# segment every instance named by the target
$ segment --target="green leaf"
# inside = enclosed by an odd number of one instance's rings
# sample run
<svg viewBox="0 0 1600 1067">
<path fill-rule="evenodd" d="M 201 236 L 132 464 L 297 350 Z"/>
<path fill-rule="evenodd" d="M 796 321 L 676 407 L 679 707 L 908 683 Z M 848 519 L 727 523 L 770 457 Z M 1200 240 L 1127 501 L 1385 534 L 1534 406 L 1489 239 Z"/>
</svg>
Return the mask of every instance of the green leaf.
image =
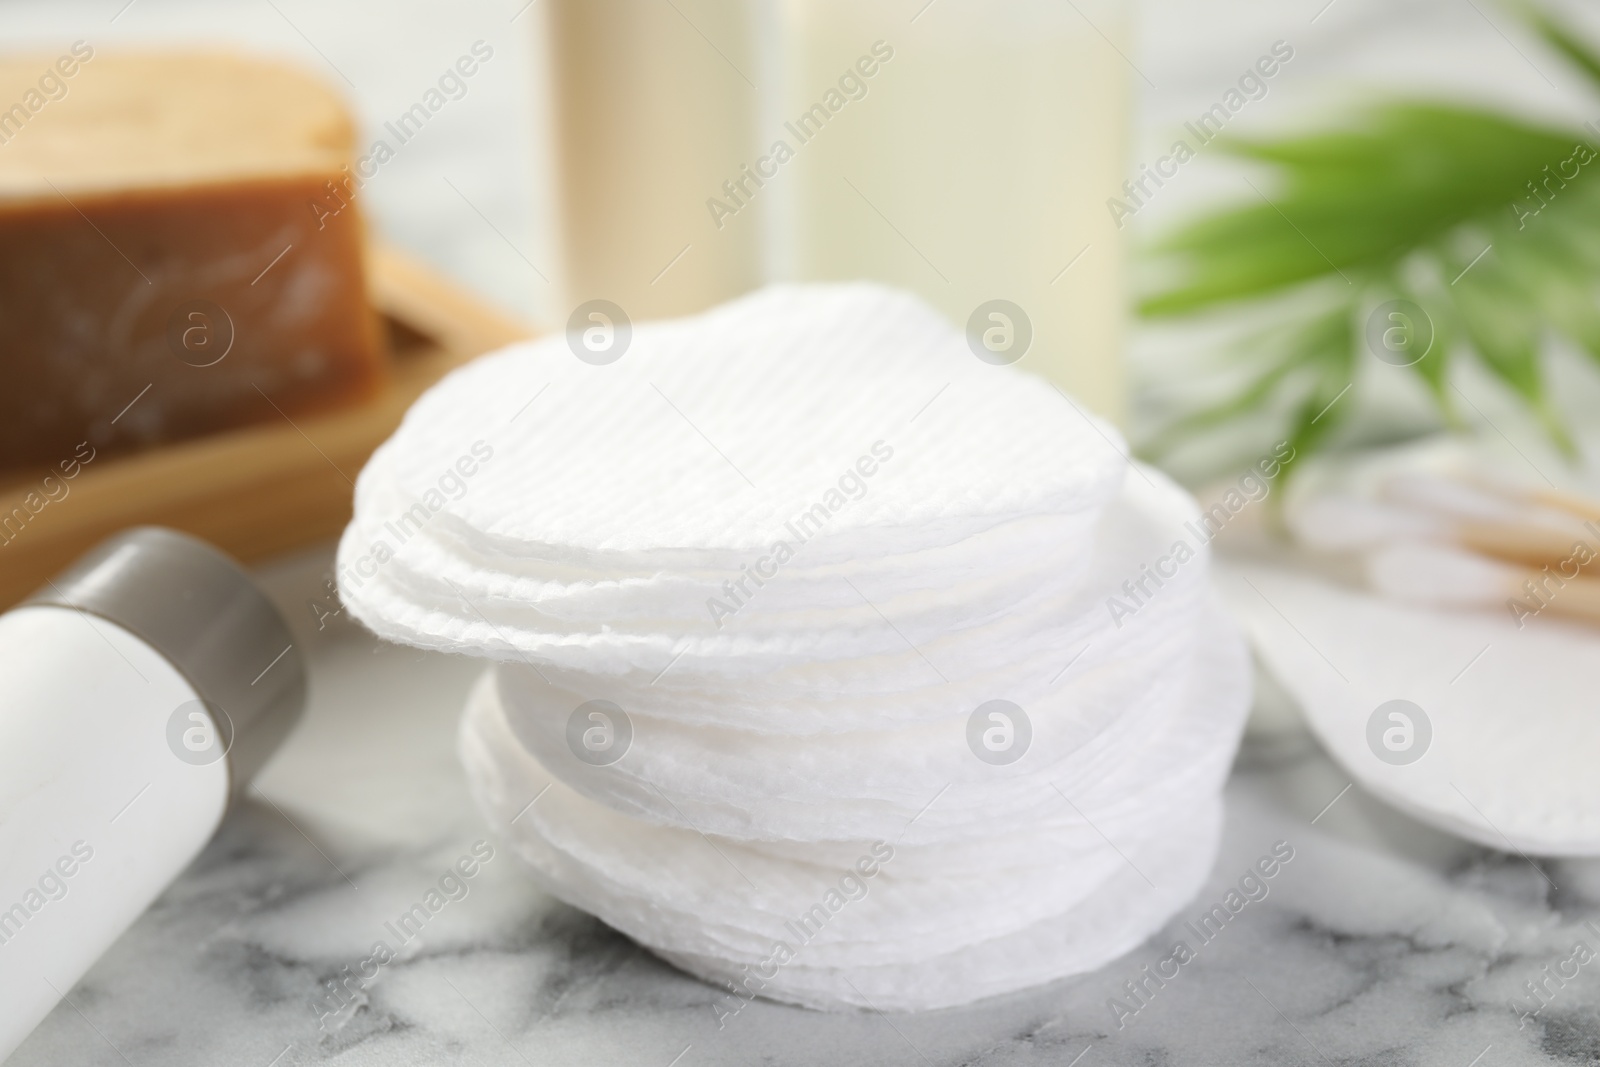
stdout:
<svg viewBox="0 0 1600 1067">
<path fill-rule="evenodd" d="M 1423 307 L 1435 326 L 1435 344 L 1412 368 L 1448 421 L 1456 422 L 1449 371 L 1468 352 L 1529 409 L 1559 446 L 1571 451 L 1571 438 L 1549 396 L 1542 369 L 1542 345 L 1552 333 L 1566 336 L 1600 362 L 1600 128 L 1566 130 L 1479 108 L 1424 101 L 1395 101 L 1361 111 L 1333 129 L 1275 139 L 1220 138 L 1216 147 L 1257 168 L 1235 203 L 1182 226 L 1145 251 L 1158 284 L 1142 292 L 1138 310 L 1149 318 L 1173 318 L 1259 304 L 1279 325 L 1247 336 L 1234 346 L 1236 362 L 1257 368 L 1225 399 L 1178 417 L 1155 440 L 1167 449 L 1186 436 L 1214 431 L 1231 422 L 1282 412 L 1299 458 L 1323 447 L 1356 406 L 1353 396 L 1327 407 L 1352 380 L 1361 344 L 1354 310 L 1366 300 L 1410 299 Z M 1526 6 L 1520 11 L 1540 38 L 1600 88 L 1600 53 L 1543 10 Z"/>
<path fill-rule="evenodd" d="M 1321 337 L 1323 344 L 1314 359 L 1319 372 L 1314 385 L 1293 413 L 1285 439 L 1292 448 L 1290 458 L 1283 463 L 1277 476 L 1280 481 L 1287 482 L 1291 472 L 1349 417 L 1355 402 L 1348 394 L 1353 389 L 1355 341 L 1351 316 L 1347 313 L 1337 322 L 1327 321 L 1328 329 Z"/>
<path fill-rule="evenodd" d="M 1276 353 L 1266 368 L 1230 399 L 1195 411 L 1169 424 L 1161 434 L 1147 442 L 1142 451 L 1151 456 L 1162 456 L 1182 438 L 1220 426 L 1259 406 L 1307 366 L 1327 359 L 1346 343 L 1346 335 L 1340 331 L 1347 326 L 1350 314 L 1349 306 L 1341 303 L 1333 310 L 1311 320 L 1269 327 L 1241 342 L 1241 347 L 1261 347 Z"/>
<path fill-rule="evenodd" d="M 1508 241 L 1502 245 L 1506 271 L 1517 279 L 1520 290 L 1549 323 L 1600 362 L 1600 306 L 1596 300 L 1596 279 L 1579 257 L 1555 232 L 1549 229 L 1531 233 L 1522 241 Z"/>
<path fill-rule="evenodd" d="M 1569 29 L 1546 11 L 1533 5 L 1524 3 L 1518 5 L 1518 13 L 1547 43 L 1600 87 L 1600 57 Z"/>
<path fill-rule="evenodd" d="M 1187 225 L 1157 245 L 1154 254 L 1176 269 L 1180 281 L 1141 300 L 1140 312 L 1151 317 L 1185 314 L 1217 304 L 1267 295 L 1330 273 L 1349 279 L 1353 271 L 1382 272 L 1419 246 L 1435 240 L 1464 220 L 1498 207 L 1506 211 L 1544 167 L 1568 158 L 1575 140 L 1569 133 L 1535 127 L 1485 111 L 1436 104 L 1402 103 L 1371 110 L 1345 130 L 1278 141 L 1221 140 L 1218 144 L 1241 158 L 1275 166 L 1275 193 L 1254 182 L 1253 201 Z"/>
</svg>

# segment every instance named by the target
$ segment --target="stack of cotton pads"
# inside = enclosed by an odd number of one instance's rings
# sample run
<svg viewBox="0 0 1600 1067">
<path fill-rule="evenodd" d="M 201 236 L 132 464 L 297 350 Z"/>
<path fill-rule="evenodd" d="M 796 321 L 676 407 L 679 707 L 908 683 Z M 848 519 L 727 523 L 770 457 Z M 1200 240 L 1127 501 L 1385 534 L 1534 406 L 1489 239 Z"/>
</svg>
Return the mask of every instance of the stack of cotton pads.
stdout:
<svg viewBox="0 0 1600 1067">
<path fill-rule="evenodd" d="M 915 1009 L 957 1004 L 1093 968 L 1139 944 L 1195 893 L 1213 861 L 1221 790 L 1247 706 L 1243 645 L 1212 604 L 1193 500 L 1158 473 L 1129 463 L 1111 431 L 1038 377 L 978 360 L 962 336 L 914 297 L 860 284 L 772 288 L 690 319 L 635 326 L 621 359 L 594 366 L 566 336 L 510 347 L 461 368 L 421 398 L 363 472 L 339 555 L 340 589 L 352 613 L 385 638 L 494 660 L 467 703 L 461 749 L 477 799 L 550 891 L 741 998 L 760 995 L 812 1005 Z"/>
</svg>

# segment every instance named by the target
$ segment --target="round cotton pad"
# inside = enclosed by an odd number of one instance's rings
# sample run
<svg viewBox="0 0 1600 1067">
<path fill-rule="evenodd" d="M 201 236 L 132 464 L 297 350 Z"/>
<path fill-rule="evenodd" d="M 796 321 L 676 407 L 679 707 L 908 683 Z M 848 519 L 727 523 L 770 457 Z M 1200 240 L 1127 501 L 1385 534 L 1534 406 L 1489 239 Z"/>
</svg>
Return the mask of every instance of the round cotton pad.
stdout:
<svg viewBox="0 0 1600 1067">
<path fill-rule="evenodd" d="M 848 986 L 874 980 L 879 998 L 900 1009 L 934 1008 L 1090 969 L 1145 939 L 1188 899 L 1209 867 L 1217 825 L 1217 785 L 1241 723 L 1237 713 L 1227 730 L 1214 730 L 1205 778 L 1144 809 L 1144 825 L 1115 827 L 1122 844 L 1109 846 L 1099 826 L 1077 818 L 1078 834 L 1018 834 L 1011 856 L 988 856 L 986 865 L 935 864 L 945 846 L 917 846 L 880 840 L 855 846 L 855 860 L 838 867 L 774 855 L 730 839 L 708 838 L 693 829 L 654 829 L 596 805 L 555 780 L 511 735 L 490 677 L 475 689 L 463 723 L 462 752 L 476 795 L 549 889 L 697 973 L 737 981 L 772 958 L 774 943 L 787 942 L 797 955 L 758 991 L 764 995 L 814 1005 L 865 1004 Z M 1072 802 L 1058 795 L 1055 806 L 1072 813 Z M 1224 669 L 1243 676 L 1238 659 Z"/>
<path fill-rule="evenodd" d="M 1221 826 L 1221 799 L 1213 796 L 1178 813 L 1156 836 L 1138 846 L 1105 881 L 1071 907 L 1008 934 L 916 961 L 835 967 L 810 965 L 798 947 L 790 964 L 773 966 L 780 954 L 771 949 L 754 967 L 733 966 L 724 958 L 666 951 L 660 954 L 687 970 L 740 991 L 736 995 L 757 994 L 817 1008 L 855 1007 L 883 1011 L 914 1011 L 956 1006 L 1093 970 L 1141 945 L 1199 891 L 1212 866 Z"/>
<path fill-rule="evenodd" d="M 1391 602 L 1367 592 L 1271 567 L 1229 565 L 1222 584 L 1266 666 L 1297 699 L 1319 739 L 1361 785 L 1422 821 L 1491 847 L 1549 856 L 1600 856 L 1600 777 L 1594 773 L 1593 754 L 1600 750 L 1600 722 L 1587 678 L 1574 672 L 1573 664 L 1600 662 L 1600 640 L 1590 628 L 1543 617 L 1522 625 L 1504 608 L 1476 611 L 1442 610 Z"/>
<path fill-rule="evenodd" d="M 980 364 L 942 317 L 913 297 L 863 283 L 849 286 L 773 287 L 693 318 L 637 325 L 624 359 L 601 368 L 575 360 L 564 335 L 510 347 L 455 371 L 418 400 L 386 447 L 400 487 L 419 500 L 477 439 L 489 440 L 496 452 L 447 516 L 453 534 L 510 554 L 574 560 L 614 558 L 676 562 L 761 549 L 821 502 L 830 511 L 820 531 L 846 551 L 852 535 L 919 545 L 938 544 L 1008 515 L 1091 512 L 1110 495 L 1124 465 L 1104 426 L 1079 412 L 1043 380 Z M 858 497 L 846 508 L 824 500 L 830 493 Z M 896 476 L 882 481 L 861 472 L 875 465 Z M 838 483 L 848 470 L 857 474 L 844 489 Z"/>
<path fill-rule="evenodd" d="M 493 652 L 500 644 L 475 612 L 456 598 L 420 604 L 370 578 L 430 543 L 498 574 L 500 558 L 588 569 L 602 580 L 624 573 L 717 569 L 735 581 L 750 567 L 815 567 L 862 558 L 883 558 L 949 545 L 1019 517 L 1058 517 L 1057 543 L 1070 543 L 1118 488 L 1127 468 L 1110 431 L 1040 379 L 983 365 L 939 316 L 911 297 L 866 285 L 769 289 L 693 319 L 637 326 L 625 359 L 599 368 L 575 360 L 562 337 L 505 349 L 459 369 L 423 395 L 359 479 L 356 518 L 340 545 L 340 580 L 353 613 L 386 636 Z M 749 597 L 723 594 L 731 609 Z"/>
</svg>

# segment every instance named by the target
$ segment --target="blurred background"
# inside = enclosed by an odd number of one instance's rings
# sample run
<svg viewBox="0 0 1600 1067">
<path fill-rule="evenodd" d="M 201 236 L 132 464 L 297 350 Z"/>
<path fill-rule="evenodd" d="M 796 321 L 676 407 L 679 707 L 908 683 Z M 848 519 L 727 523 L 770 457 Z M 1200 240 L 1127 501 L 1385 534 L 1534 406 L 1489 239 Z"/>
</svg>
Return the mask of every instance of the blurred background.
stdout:
<svg viewBox="0 0 1600 1067">
<path fill-rule="evenodd" d="M 347 101 L 359 125 L 358 143 L 367 144 L 478 39 L 492 42 L 497 54 L 472 81 L 470 92 L 422 139 L 383 168 L 383 176 L 366 190 L 366 209 L 380 232 L 508 308 L 531 318 L 549 317 L 557 307 L 552 291 L 507 244 L 507 239 L 549 274 L 554 252 L 547 152 L 541 147 L 546 131 L 547 84 L 535 61 L 539 18 L 515 4 L 383 4 L 205 3 L 63 4 L 27 1 L 0 8 L 0 36 L 9 51 L 49 52 L 79 39 L 110 49 L 220 46 L 288 59 L 326 82 Z M 443 182 L 447 177 L 493 221 L 491 226 Z"/>
<path fill-rule="evenodd" d="M 888 0 L 874 5 L 688 0 L 668 5 L 530 3 L 321 7 L 288 0 L 254 3 L 56 3 L 10 0 L 0 12 L 8 52 L 46 54 L 80 40 L 103 52 L 219 46 L 287 60 L 328 86 L 351 110 L 355 157 L 377 142 L 478 41 L 494 56 L 359 189 L 369 230 L 532 326 L 559 327 L 585 299 L 612 299 L 634 318 L 691 312 L 768 281 L 870 276 L 919 290 L 960 325 L 983 300 L 1003 297 L 1023 307 L 1037 336 L 1023 366 L 1050 375 L 1136 436 L 1162 419 L 1164 400 L 1140 398 L 1173 346 L 1195 348 L 1193 327 L 1168 344 L 1124 329 L 1142 276 L 1124 261 L 1208 207 L 1255 197 L 1274 177 L 1239 165 L 1184 131 L 1275 49 L 1291 56 L 1226 116 L 1229 136 L 1291 135 L 1337 124 L 1374 100 L 1420 96 L 1575 128 L 1600 112 L 1592 82 L 1549 50 L 1513 5 L 1444 0 L 1173 4 L 1162 0 L 1008 4 L 1004 15 L 966 0 Z M 1198 155 L 1136 202 L 1120 186 L 1167 155 L 1177 137 L 1196 141 Z M 844 103 L 814 142 L 793 122 L 832 91 Z M 1542 6 L 1580 35 L 1600 30 L 1592 10 L 1560 1 Z M 849 73 L 875 42 L 894 56 L 868 77 Z M 794 157 L 762 163 L 781 139 Z"/>
<path fill-rule="evenodd" d="M 979 307 L 1000 298 L 1023 310 L 1030 338 L 1020 366 L 1050 376 L 1087 406 L 1116 420 L 1142 450 L 1199 398 L 1226 398 L 1239 387 L 1212 383 L 1191 358 L 1211 345 L 1218 319 L 1140 320 L 1136 301 L 1165 286 L 1159 243 L 1207 213 L 1274 196 L 1284 177 L 1200 141 L 1225 124 L 1228 138 L 1290 137 L 1346 124 L 1372 103 L 1418 97 L 1574 129 L 1600 113 L 1594 82 L 1548 47 L 1519 7 L 1466 0 L 1308 3 L 1018 2 L 1001 13 L 968 0 L 888 0 L 874 5 L 690 0 L 668 4 L 526 2 L 317 6 L 291 0 L 231 3 L 7 1 L 0 9 L 6 51 L 47 57 L 79 40 L 106 57 L 130 50 L 220 48 L 287 60 L 349 107 L 351 161 L 394 141 L 356 197 L 369 236 L 408 254 L 493 308 L 531 329 L 560 328 L 586 300 L 609 299 L 634 319 L 693 312 L 769 281 L 870 277 L 915 289 L 962 327 L 991 323 Z M 91 446 L 138 450 L 201 429 L 278 417 L 266 407 L 189 425 L 177 400 L 161 426 L 151 404 L 110 425 L 121 401 L 96 398 Z M 1376 403 L 1351 404 L 1354 438 L 1414 435 L 1442 424 L 1412 387 L 1376 386 Z M 1271 444 L 1234 442 L 1218 451 L 1197 440 L 1156 459 L 1197 485 Z M 403 145 L 396 125 L 475 45 L 493 53 Z M 20 197 L 59 161 L 17 158 L 69 109 L 62 103 L 5 147 Z M 1600 33 L 1593 10 L 1559 1 L 1542 6 L 1579 37 Z M 1575 410 L 1596 397 L 1591 376 L 1560 377 L 1558 390 Z M 1490 389 L 1473 399 L 1519 426 L 1525 413 Z M 59 459 L 11 448 L 11 466 Z M 1176 140 L 1193 141 L 1197 158 L 1170 162 Z M 269 386 L 265 391 L 289 417 L 301 409 Z M 25 63 L 11 75 L 18 95 L 29 86 Z M 1249 318 L 1222 307 L 1222 331 Z M 1219 104 L 1226 121 L 1194 124 Z"/>
<path fill-rule="evenodd" d="M 224 44 L 293 60 L 332 84 L 349 102 L 366 142 L 406 107 L 474 40 L 491 41 L 497 52 L 464 101 L 366 190 L 368 213 L 383 234 L 495 301 L 538 322 L 564 319 L 555 283 L 542 282 L 516 250 L 554 278 L 559 250 L 551 133 L 551 68 L 546 47 L 548 4 L 465 2 L 447 7 L 422 2 L 311 4 L 298 0 L 210 3 L 143 0 L 98 3 L 9 0 L 0 9 L 0 30 L 8 51 L 47 51 L 80 38 L 109 47 Z M 1592 120 L 1600 113 L 1582 76 L 1543 53 L 1503 6 L 1461 0 L 1341 0 L 1290 4 L 1243 0 L 1199 4 L 1144 0 L 1124 5 L 1134 32 L 1098 48 L 1115 59 L 1106 83 L 1079 107 L 1116 106 L 1124 81 L 1133 100 L 1128 160 L 1150 160 L 1163 153 L 1181 125 L 1213 102 L 1275 40 L 1291 41 L 1296 54 L 1265 100 L 1248 108 L 1236 120 L 1240 130 L 1285 130 L 1379 90 L 1429 91 L 1541 119 Z M 1238 178 L 1197 166 L 1130 223 L 1135 234 L 1176 218 L 1208 198 L 1237 194 Z M 698 43 L 704 54 L 686 58 L 711 68 L 724 61 L 682 21 L 674 48 Z M 1578 25 L 1600 32 L 1600 17 L 1587 4 L 1551 4 Z M 680 10 L 712 16 L 705 28 L 715 30 L 718 5 L 684 2 Z M 448 177 L 488 216 L 488 223 L 441 181 Z M 1100 40 L 1084 19 L 1076 28 L 1088 40 Z M 729 90 L 744 83 L 724 66 Z"/>
</svg>

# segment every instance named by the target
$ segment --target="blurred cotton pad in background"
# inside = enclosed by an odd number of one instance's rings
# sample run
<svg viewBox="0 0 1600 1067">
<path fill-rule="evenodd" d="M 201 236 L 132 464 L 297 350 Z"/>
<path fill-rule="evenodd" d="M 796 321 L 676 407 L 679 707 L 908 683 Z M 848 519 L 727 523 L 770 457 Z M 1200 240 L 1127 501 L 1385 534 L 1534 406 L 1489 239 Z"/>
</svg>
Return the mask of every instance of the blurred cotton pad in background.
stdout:
<svg viewBox="0 0 1600 1067">
<path fill-rule="evenodd" d="M 1287 509 L 1287 524 L 1304 550 L 1299 570 L 1231 560 L 1220 569 L 1220 587 L 1246 627 L 1265 668 L 1296 698 L 1318 738 L 1359 783 L 1412 816 L 1491 848 L 1554 856 L 1600 856 L 1600 785 L 1591 764 L 1600 742 L 1591 675 L 1600 655 L 1590 563 L 1600 556 L 1600 528 L 1582 515 L 1586 499 L 1529 477 L 1524 459 L 1498 465 L 1486 450 L 1453 442 L 1431 442 L 1362 459 L 1325 463 L 1308 471 Z"/>
<path fill-rule="evenodd" d="M 1187 545 L 1196 505 L 1165 476 L 1127 460 L 1115 433 L 1041 379 L 981 360 L 940 316 L 914 298 L 872 284 L 771 288 L 692 318 L 635 325 L 620 360 L 595 366 L 564 336 L 502 349 L 456 372 L 422 397 L 362 473 L 339 557 L 341 595 L 359 620 L 390 639 L 498 661 L 471 696 L 461 751 L 478 801 L 547 888 L 691 971 L 741 990 L 816 1006 L 942 1007 L 1090 969 L 1141 942 L 1192 894 L 1211 866 L 1225 778 L 1249 699 L 1243 644 L 1210 600 L 1205 544 Z"/>
</svg>

